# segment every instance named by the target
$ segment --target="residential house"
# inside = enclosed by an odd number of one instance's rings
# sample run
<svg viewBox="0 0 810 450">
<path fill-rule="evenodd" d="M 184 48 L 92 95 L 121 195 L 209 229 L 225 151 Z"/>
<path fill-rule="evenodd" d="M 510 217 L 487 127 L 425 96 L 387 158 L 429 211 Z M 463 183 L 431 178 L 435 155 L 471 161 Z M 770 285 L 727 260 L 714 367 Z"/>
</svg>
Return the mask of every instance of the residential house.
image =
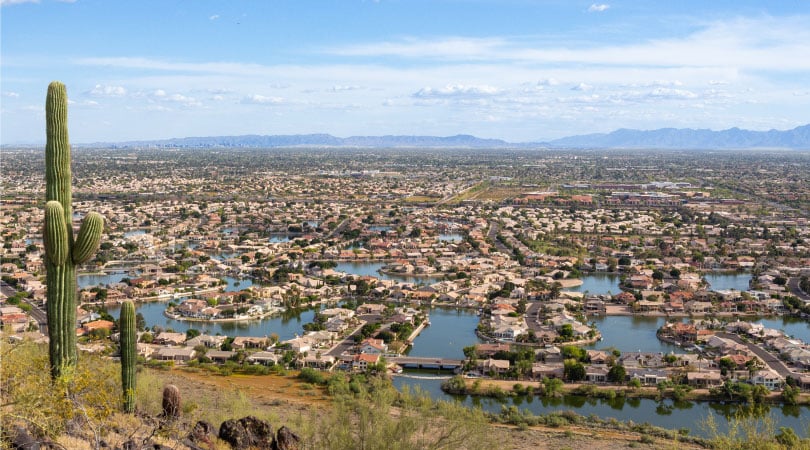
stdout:
<svg viewBox="0 0 810 450">
<path fill-rule="evenodd" d="M 187 362 L 194 358 L 195 354 L 195 350 L 192 348 L 161 347 L 154 354 L 154 359 L 165 361 L 172 361 Z"/>
<path fill-rule="evenodd" d="M 186 333 L 161 332 L 154 338 L 153 343 L 163 345 L 180 345 L 186 342 Z"/>
<path fill-rule="evenodd" d="M 304 357 L 304 359 L 299 361 L 299 364 L 305 367 L 321 370 L 331 370 L 334 366 L 336 362 L 336 357 L 329 355 L 322 355 L 317 353 L 315 354 L 309 354 Z"/>
<path fill-rule="evenodd" d="M 500 375 L 505 373 L 509 371 L 510 367 L 510 360 L 501 360 L 489 358 L 488 359 L 482 360 L 477 361 L 476 369 L 479 373 L 484 374 L 495 374 Z"/>
<path fill-rule="evenodd" d="M 687 372 L 687 379 L 688 385 L 697 388 L 709 388 L 719 386 L 723 384 L 722 376 L 719 371 L 703 371 L 699 372 Z"/>
<path fill-rule="evenodd" d="M 237 354 L 235 351 L 209 350 L 211 351 L 206 352 L 205 356 L 215 363 L 223 363 L 231 358 Z"/>
<path fill-rule="evenodd" d="M 550 378 L 558 378 L 562 379 L 564 375 L 564 367 L 560 364 L 555 364 L 533 363 L 531 375 L 533 379 L 541 379 L 545 377 Z"/>
<path fill-rule="evenodd" d="M 647 369 L 626 369 L 626 376 L 632 380 L 638 380 L 642 385 L 649 386 L 654 386 L 660 383 L 668 380 L 668 374 L 665 370 Z"/>
<path fill-rule="evenodd" d="M 231 345 L 233 349 L 262 349 L 268 346 L 268 338 L 263 337 L 236 336 Z"/>
<path fill-rule="evenodd" d="M 368 338 L 361 342 L 360 347 L 360 353 L 371 354 L 384 354 L 388 352 L 388 348 L 384 341 L 379 339 Z"/>
<path fill-rule="evenodd" d="M 254 353 L 250 354 L 246 360 L 254 364 L 272 365 L 276 364 L 281 360 L 282 356 L 278 354 L 272 352 L 264 351 Z"/>
<path fill-rule="evenodd" d="M 186 341 L 184 346 L 191 347 L 195 347 L 199 345 L 202 345 L 208 348 L 220 348 L 227 338 L 227 336 L 218 335 L 214 336 L 209 335 L 205 334 L 202 334 Z"/>
<path fill-rule="evenodd" d="M 604 365 L 590 365 L 586 367 L 586 380 L 591 383 L 607 383 L 607 375 L 609 371 L 608 367 Z"/>
<path fill-rule="evenodd" d="M 366 371 L 371 366 L 380 363 L 381 354 L 378 353 L 374 354 L 370 354 L 362 353 L 354 356 L 352 365 L 352 369 L 358 371 Z"/>
<path fill-rule="evenodd" d="M 768 369 L 763 369 L 754 373 L 750 380 L 753 385 L 761 385 L 772 391 L 780 388 L 784 382 L 784 379 L 779 374 L 772 370 Z"/>
</svg>

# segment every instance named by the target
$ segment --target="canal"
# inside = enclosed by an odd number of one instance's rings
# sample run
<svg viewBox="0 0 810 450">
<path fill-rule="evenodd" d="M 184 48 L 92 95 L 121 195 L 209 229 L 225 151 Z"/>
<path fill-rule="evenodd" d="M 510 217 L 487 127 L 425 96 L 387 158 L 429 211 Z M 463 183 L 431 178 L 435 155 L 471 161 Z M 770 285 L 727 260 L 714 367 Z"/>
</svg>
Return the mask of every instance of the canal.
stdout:
<svg viewBox="0 0 810 450">
<path fill-rule="evenodd" d="M 405 376 L 394 376 L 393 384 L 400 390 L 407 384 L 412 392 L 417 389 L 429 394 L 433 399 L 459 402 L 467 406 L 479 408 L 492 413 L 499 413 L 503 407 L 512 405 L 537 415 L 570 410 L 584 416 L 594 415 L 604 419 L 613 418 L 620 421 L 632 421 L 636 423 L 648 423 L 655 426 L 671 429 L 688 429 L 690 435 L 708 437 L 708 431 L 705 426 L 708 416 L 713 414 L 719 428 L 724 431 L 728 428 L 728 419 L 752 413 L 751 408 L 741 405 L 725 404 L 710 402 L 678 402 L 668 399 L 659 402 L 652 399 L 630 398 L 601 399 L 572 395 L 552 399 L 527 396 L 499 399 L 484 397 L 446 394 L 441 389 L 442 378 L 428 378 L 420 374 L 418 378 L 411 378 L 406 372 Z M 757 413 L 771 418 L 776 428 L 783 426 L 792 428 L 799 436 L 807 436 L 809 406 L 776 406 L 762 407 Z"/>
<path fill-rule="evenodd" d="M 746 411 L 742 406 L 706 402 L 692 403 L 677 403 L 670 400 L 659 402 L 648 399 L 591 399 L 578 396 L 567 396 L 561 399 L 545 399 L 537 397 L 516 397 L 502 400 L 468 396 L 452 396 L 440 391 L 441 379 L 433 376 L 449 377 L 448 373 L 434 374 L 423 371 L 414 378 L 407 375 L 394 377 L 394 383 L 399 389 L 406 385 L 426 391 L 434 399 L 459 401 L 470 407 L 479 407 L 492 412 L 499 412 L 502 406 L 514 405 L 538 415 L 563 410 L 572 410 L 583 416 L 593 414 L 603 418 L 613 418 L 623 421 L 646 422 L 656 426 L 674 429 L 685 428 L 693 435 L 705 435 L 706 430 L 701 427 L 710 413 L 719 418 L 727 418 Z M 313 321 L 315 310 L 306 310 L 256 321 L 232 323 L 208 323 L 177 321 L 164 317 L 165 303 L 136 304 L 138 312 L 143 314 L 148 326 L 155 325 L 180 332 L 193 328 L 212 334 L 252 336 L 268 336 L 275 332 L 283 341 L 303 332 L 303 324 Z M 429 313 L 431 325 L 424 330 L 408 353 L 412 356 L 463 359 L 463 348 L 480 342 L 474 332 L 479 319 L 474 311 L 451 308 L 432 308 Z M 611 347 L 624 351 L 663 352 L 683 353 L 681 348 L 658 341 L 654 333 L 664 322 L 664 317 L 599 316 L 588 319 L 596 323 L 604 339 L 589 347 L 599 349 Z M 766 409 L 776 427 L 783 426 L 792 427 L 799 435 L 806 436 L 810 407 L 772 406 Z M 772 328 L 783 329 L 789 334 L 810 342 L 810 325 L 800 320 L 776 318 L 764 318 L 756 321 Z M 601 284 L 606 278 L 611 285 L 614 281 L 596 274 L 594 281 Z M 246 285 L 229 281 L 229 288 L 235 289 Z M 116 318 L 119 314 L 118 308 L 110 308 L 109 312 Z M 716 421 L 723 427 L 727 423 L 724 419 Z M 589 293 L 595 284 L 589 284 Z M 738 278 L 734 283 L 744 282 Z"/>
</svg>

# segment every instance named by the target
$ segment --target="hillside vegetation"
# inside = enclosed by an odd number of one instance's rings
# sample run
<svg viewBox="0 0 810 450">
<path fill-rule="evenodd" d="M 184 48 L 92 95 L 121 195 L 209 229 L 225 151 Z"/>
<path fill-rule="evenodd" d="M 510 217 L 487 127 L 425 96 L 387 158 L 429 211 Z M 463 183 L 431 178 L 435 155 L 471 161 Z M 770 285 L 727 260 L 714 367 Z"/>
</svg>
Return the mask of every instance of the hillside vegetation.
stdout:
<svg viewBox="0 0 810 450">
<path fill-rule="evenodd" d="M 703 443 L 678 439 L 678 434 L 619 424 L 613 428 L 566 411 L 545 416 L 532 416 L 513 408 L 505 408 L 500 415 L 491 415 L 450 402 L 435 402 L 425 392 L 397 392 L 388 380 L 371 376 L 336 374 L 330 376 L 307 371 L 302 374 L 254 376 L 222 376 L 172 370 L 139 368 L 135 415 L 122 413 L 120 365 L 109 357 L 82 353 L 76 372 L 51 381 L 46 345 L 29 342 L 10 344 L 4 338 L 0 344 L 0 391 L 2 395 L 2 448 L 10 448 L 9 436 L 22 428 L 39 441 L 53 443 L 54 448 L 78 449 L 125 448 L 125 443 L 160 445 L 174 449 L 195 448 L 230 449 L 230 445 L 214 436 L 204 444 L 188 440 L 195 426 L 200 420 L 217 426 L 224 421 L 249 416 L 269 422 L 274 427 L 286 426 L 299 436 L 301 449 L 481 449 L 494 447 L 521 449 L 590 448 L 594 450 L 621 448 L 661 448 L 684 449 L 707 447 L 722 449 L 810 449 L 810 441 L 799 439 L 791 429 L 774 430 L 769 420 L 749 419 L 734 421 L 730 433 L 715 433 L 714 438 Z M 172 421 L 162 416 L 162 390 L 167 383 L 179 386 L 183 398 L 180 418 Z M 708 423 L 708 429 L 717 429 L 713 423 Z"/>
</svg>

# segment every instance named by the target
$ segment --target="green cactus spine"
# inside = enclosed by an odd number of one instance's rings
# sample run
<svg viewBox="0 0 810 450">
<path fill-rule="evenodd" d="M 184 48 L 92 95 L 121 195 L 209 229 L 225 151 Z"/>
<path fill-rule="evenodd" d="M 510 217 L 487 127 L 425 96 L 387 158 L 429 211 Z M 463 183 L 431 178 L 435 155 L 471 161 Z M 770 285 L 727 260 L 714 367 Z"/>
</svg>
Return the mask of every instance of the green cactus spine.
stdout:
<svg viewBox="0 0 810 450">
<path fill-rule="evenodd" d="M 76 266 L 89 260 L 98 248 L 104 220 L 98 213 L 89 213 L 84 219 L 77 237 L 74 239 L 72 228 L 71 158 L 67 127 L 67 96 L 65 87 L 62 83 L 54 81 L 49 85 L 46 100 L 46 197 L 44 235 L 47 295 L 47 311 L 51 375 L 55 378 L 69 374 L 77 362 L 76 335 L 76 299 L 77 293 Z"/>
<path fill-rule="evenodd" d="M 135 307 L 132 301 L 127 300 L 122 304 L 119 321 L 120 337 L 120 344 L 122 379 L 122 384 L 124 399 L 124 411 L 128 413 L 134 412 L 135 408 L 136 368 L 136 342 L 137 338 L 136 327 Z"/>
</svg>

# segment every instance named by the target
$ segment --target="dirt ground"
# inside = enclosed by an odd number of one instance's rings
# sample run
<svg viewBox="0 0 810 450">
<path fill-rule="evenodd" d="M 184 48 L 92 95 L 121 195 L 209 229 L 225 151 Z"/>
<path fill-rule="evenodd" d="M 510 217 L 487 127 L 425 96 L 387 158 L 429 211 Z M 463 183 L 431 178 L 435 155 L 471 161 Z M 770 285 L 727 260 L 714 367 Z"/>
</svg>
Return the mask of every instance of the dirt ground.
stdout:
<svg viewBox="0 0 810 450">
<path fill-rule="evenodd" d="M 257 404 L 272 408 L 281 417 L 308 411 L 314 414 L 328 406 L 330 401 L 328 396 L 322 389 L 312 389 L 292 376 L 249 376 L 233 375 L 226 377 L 204 373 L 192 373 L 174 370 L 170 377 L 173 383 L 180 385 L 181 391 L 187 392 L 191 395 L 210 395 L 211 391 L 224 390 L 241 390 Z M 677 442 L 657 440 L 653 443 L 641 443 L 641 434 L 578 426 L 561 428 L 537 427 L 521 430 L 516 427 L 492 424 L 492 431 L 497 437 L 498 442 L 504 442 L 503 449 L 526 450 L 532 449 L 549 450 L 576 449 L 605 450 L 635 448 L 658 449 L 696 449 L 701 447 Z"/>
</svg>

